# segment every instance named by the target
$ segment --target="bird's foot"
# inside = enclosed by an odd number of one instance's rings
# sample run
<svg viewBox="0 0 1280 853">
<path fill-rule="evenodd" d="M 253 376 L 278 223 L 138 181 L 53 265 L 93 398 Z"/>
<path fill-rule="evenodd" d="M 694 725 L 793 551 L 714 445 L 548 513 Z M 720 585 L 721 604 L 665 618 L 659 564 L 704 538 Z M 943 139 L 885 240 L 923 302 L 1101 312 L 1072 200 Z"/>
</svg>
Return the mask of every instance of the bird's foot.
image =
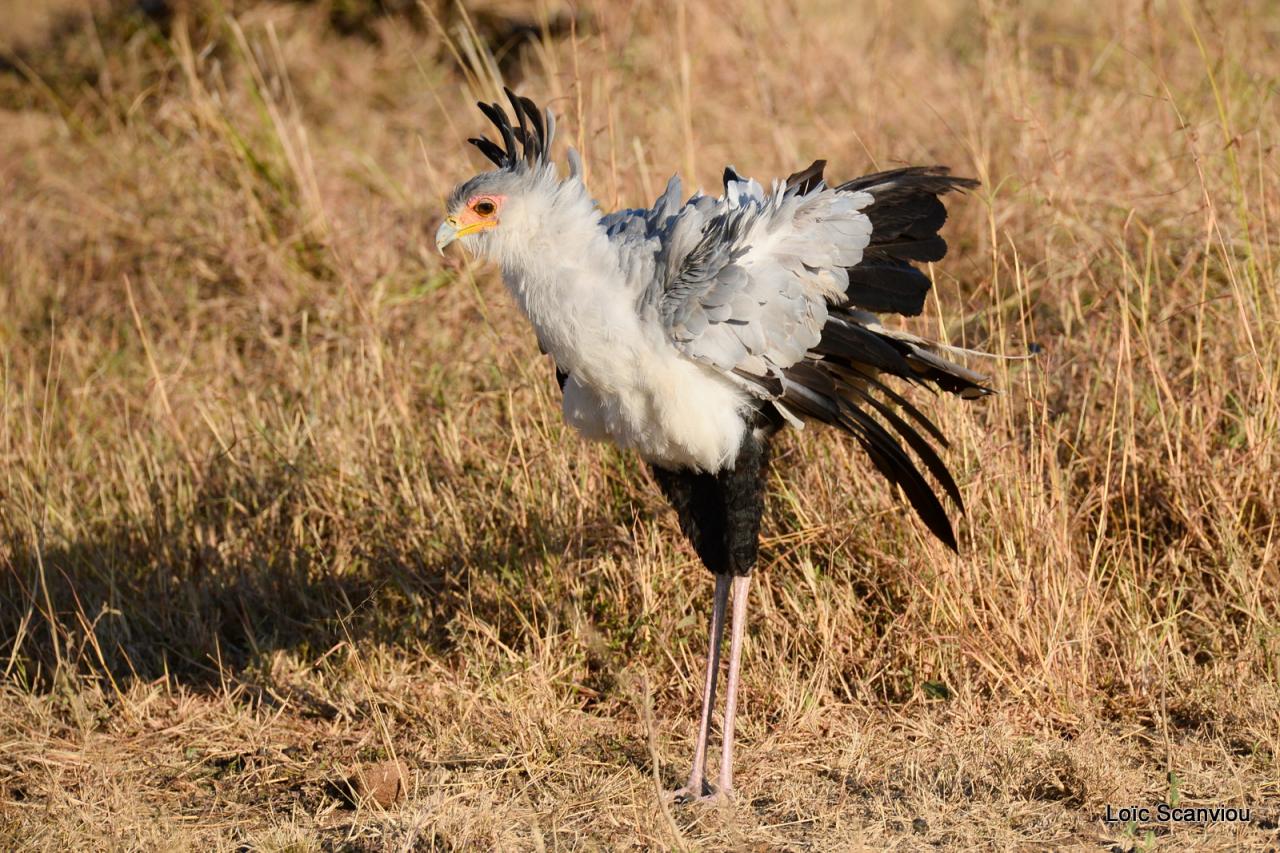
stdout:
<svg viewBox="0 0 1280 853">
<path fill-rule="evenodd" d="M 675 790 L 666 792 L 669 801 L 676 805 L 686 805 L 694 803 L 704 805 L 724 805 L 730 803 L 732 799 L 732 792 L 716 789 L 704 782 L 700 785 L 689 784 Z"/>
</svg>

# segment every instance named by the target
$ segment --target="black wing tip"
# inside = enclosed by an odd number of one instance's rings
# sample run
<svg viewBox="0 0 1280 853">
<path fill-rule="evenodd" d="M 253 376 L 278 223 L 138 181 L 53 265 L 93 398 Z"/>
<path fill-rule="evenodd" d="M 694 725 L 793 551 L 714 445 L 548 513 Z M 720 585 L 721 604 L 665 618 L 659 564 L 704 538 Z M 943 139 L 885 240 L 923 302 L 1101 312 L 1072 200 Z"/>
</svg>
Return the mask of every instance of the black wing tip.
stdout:
<svg viewBox="0 0 1280 853">
<path fill-rule="evenodd" d="M 824 181 L 824 173 L 827 163 L 826 159 L 817 159 L 807 167 L 790 175 L 786 180 L 785 185 L 788 190 L 793 190 L 804 195 L 814 189 Z"/>
<path fill-rule="evenodd" d="M 948 189 L 964 193 L 974 190 L 982 186 L 981 181 L 975 178 L 946 176 L 946 180 L 948 183 Z"/>
<path fill-rule="evenodd" d="M 873 201 L 862 209 L 872 223 L 872 233 L 859 264 L 849 269 L 850 285 L 846 293 L 847 302 L 869 311 L 913 316 L 921 312 L 932 281 L 913 265 L 941 261 L 947 254 L 947 242 L 939 233 L 947 219 L 947 209 L 942 197 L 951 192 L 965 192 L 981 185 L 974 179 L 951 176 L 948 167 L 935 165 L 908 167 L 875 173 L 842 184 L 836 189 L 849 192 L 867 192 Z"/>
<path fill-rule="evenodd" d="M 950 167 L 942 165 L 936 165 L 929 167 L 924 167 L 927 171 L 928 176 L 938 179 L 943 183 L 939 193 L 953 191 L 965 192 L 981 187 L 981 181 L 975 178 L 956 176 L 952 175 Z"/>
<path fill-rule="evenodd" d="M 869 257 L 858 265 L 847 269 L 849 282 L 843 303 L 876 313 L 895 313 L 905 316 L 917 316 L 922 312 L 932 281 L 922 272 L 906 260 L 896 255 L 884 254 L 884 261 L 878 257 L 879 247 L 873 245 L 863 252 Z M 916 240 L 906 243 L 911 246 Z"/>
<path fill-rule="evenodd" d="M 973 178 L 953 176 L 950 167 L 939 164 L 925 166 L 910 166 L 876 172 L 853 179 L 836 187 L 841 191 L 854 191 L 869 190 L 879 187 L 910 187 L 936 194 L 944 194 L 951 191 L 968 191 L 981 186 L 981 182 Z"/>
</svg>

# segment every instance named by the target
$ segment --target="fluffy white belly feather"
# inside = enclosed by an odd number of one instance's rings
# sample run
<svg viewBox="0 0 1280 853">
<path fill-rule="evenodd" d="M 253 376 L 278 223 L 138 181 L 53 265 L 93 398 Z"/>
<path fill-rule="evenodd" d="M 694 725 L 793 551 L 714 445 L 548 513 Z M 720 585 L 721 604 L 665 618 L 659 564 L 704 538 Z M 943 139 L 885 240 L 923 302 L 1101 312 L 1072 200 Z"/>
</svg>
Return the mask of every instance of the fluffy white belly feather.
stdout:
<svg viewBox="0 0 1280 853">
<path fill-rule="evenodd" d="M 610 385 L 608 391 L 600 391 L 571 374 L 564 387 L 563 408 L 566 421 L 588 439 L 612 441 L 620 447 L 637 451 L 644 460 L 672 469 L 691 468 L 712 473 L 733 465 L 747 427 L 744 413 L 749 403 L 748 395 L 729 380 L 673 351 L 670 355 L 647 358 Z"/>
<path fill-rule="evenodd" d="M 673 346 L 654 316 L 643 320 L 636 308 L 637 295 L 616 271 L 607 240 L 599 248 L 605 255 L 589 265 L 587 256 L 558 254 L 554 263 L 504 264 L 504 282 L 536 331 L 541 346 L 569 376 L 564 387 L 563 411 L 567 422 L 589 439 L 611 441 L 620 447 L 637 451 L 646 461 L 672 469 L 691 468 L 712 473 L 734 464 L 747 427 L 746 414 L 752 401 L 748 393 L 718 371 L 686 358 Z M 601 275 L 599 271 L 612 269 L 613 275 Z"/>
</svg>

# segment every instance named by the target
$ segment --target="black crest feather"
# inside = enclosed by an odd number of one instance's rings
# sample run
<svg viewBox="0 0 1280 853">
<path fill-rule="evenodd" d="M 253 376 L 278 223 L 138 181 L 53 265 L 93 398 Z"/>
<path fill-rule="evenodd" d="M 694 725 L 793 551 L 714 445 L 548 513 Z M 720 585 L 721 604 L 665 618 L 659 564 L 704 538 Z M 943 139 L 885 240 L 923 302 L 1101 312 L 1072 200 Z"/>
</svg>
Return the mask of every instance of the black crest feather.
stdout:
<svg viewBox="0 0 1280 853">
<path fill-rule="evenodd" d="M 495 127 L 501 140 L 501 145 L 484 137 L 471 138 L 467 141 L 476 146 L 482 154 L 499 168 L 513 170 L 524 164 L 531 167 L 549 160 L 554 126 L 550 113 L 543 113 L 531 99 L 518 96 L 509 89 L 504 89 L 515 121 L 513 126 L 512 118 L 499 103 L 478 102 L 477 106 Z"/>
</svg>

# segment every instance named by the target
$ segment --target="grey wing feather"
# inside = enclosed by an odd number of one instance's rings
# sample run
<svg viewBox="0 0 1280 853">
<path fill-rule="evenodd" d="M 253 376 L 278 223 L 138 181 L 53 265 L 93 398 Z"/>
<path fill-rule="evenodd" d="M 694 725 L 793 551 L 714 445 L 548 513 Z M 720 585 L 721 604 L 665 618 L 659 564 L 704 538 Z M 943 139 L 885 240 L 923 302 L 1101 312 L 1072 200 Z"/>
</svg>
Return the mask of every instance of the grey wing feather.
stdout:
<svg viewBox="0 0 1280 853">
<path fill-rule="evenodd" d="M 657 256 L 660 252 L 664 231 L 668 223 L 680 209 L 681 185 L 678 176 L 673 176 L 662 194 L 650 209 L 638 208 L 620 210 L 602 217 L 601 223 L 617 252 L 620 269 L 637 292 L 645 293 L 658 274 Z"/>
<path fill-rule="evenodd" d="M 777 377 L 819 343 L 827 317 L 827 303 L 841 301 L 848 284 L 847 267 L 857 266 L 870 239 L 871 223 L 861 210 L 873 201 L 867 193 L 836 192 L 819 183 L 804 187 L 764 189 L 726 169 L 726 192 L 722 200 L 697 195 L 674 214 L 664 205 L 656 284 L 647 294 L 670 340 L 685 355 L 745 382 L 762 397 L 775 397 Z"/>
</svg>

